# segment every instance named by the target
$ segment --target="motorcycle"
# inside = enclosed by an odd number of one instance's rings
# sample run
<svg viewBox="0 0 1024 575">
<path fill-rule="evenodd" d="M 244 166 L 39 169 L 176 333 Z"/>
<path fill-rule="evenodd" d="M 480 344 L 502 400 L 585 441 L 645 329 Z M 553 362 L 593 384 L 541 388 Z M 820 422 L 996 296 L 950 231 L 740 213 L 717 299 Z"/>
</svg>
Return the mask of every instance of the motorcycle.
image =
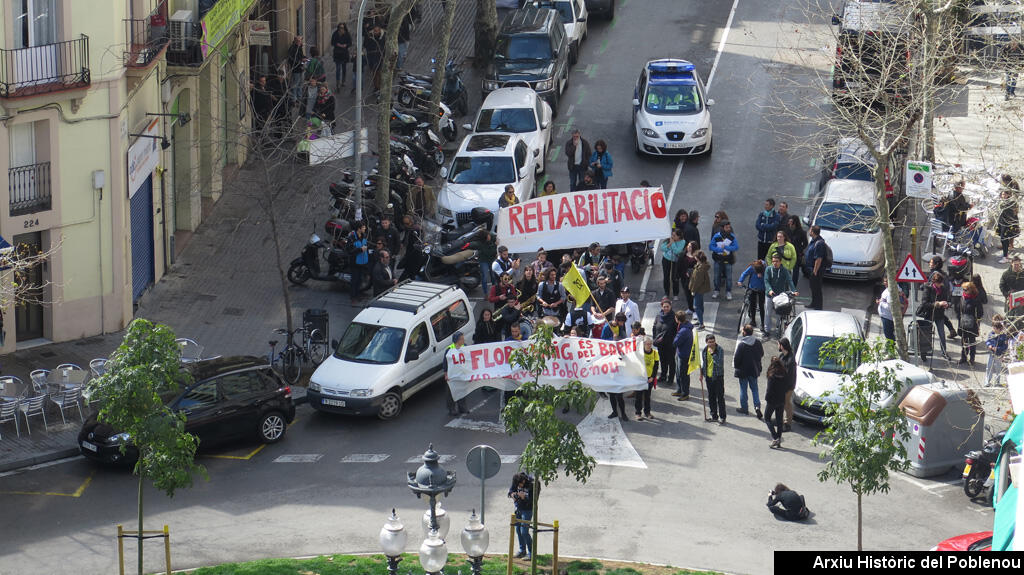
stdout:
<svg viewBox="0 0 1024 575">
<path fill-rule="evenodd" d="M 445 155 L 439 144 L 431 141 L 429 145 L 423 145 L 413 137 L 392 135 L 389 142 L 392 155 L 405 155 L 410 157 L 415 166 L 425 175 L 430 178 L 435 177 L 444 163 Z"/>
<path fill-rule="evenodd" d="M 439 114 L 438 126 L 443 137 L 447 141 L 454 142 L 458 135 L 458 130 L 451 110 L 443 101 L 439 105 L 438 116 Z M 420 123 L 425 123 L 430 125 L 433 118 L 427 104 L 411 107 L 395 108 L 394 111 L 410 116 Z M 393 116 L 392 120 L 396 120 Z"/>
<path fill-rule="evenodd" d="M 349 255 L 346 248 L 348 244 L 347 237 L 352 228 L 347 220 L 335 219 L 328 222 L 325 227 L 336 239 L 329 244 L 323 240 L 315 232 L 311 234 L 299 257 L 291 261 L 287 274 L 288 281 L 296 285 L 301 285 L 309 280 L 351 283 L 352 278 Z M 360 291 L 369 288 L 371 280 L 368 273 L 362 275 Z"/>
<path fill-rule="evenodd" d="M 476 207 L 471 212 L 471 221 L 457 228 L 441 230 L 436 241 L 424 246 L 423 251 L 426 257 L 421 273 L 426 281 L 438 283 L 457 283 L 465 290 L 473 290 L 481 284 L 479 261 L 475 250 L 468 248 L 471 243 L 482 239 L 491 227 L 494 214 L 484 207 Z"/>
<path fill-rule="evenodd" d="M 969 452 L 965 457 L 965 464 L 962 476 L 964 480 L 964 491 L 967 496 L 973 499 L 981 494 L 985 488 L 991 488 L 994 483 L 994 470 L 996 461 L 1006 432 L 1000 431 L 985 442 L 982 449 Z M 986 429 L 991 435 L 991 429 L 986 425 Z"/>
<path fill-rule="evenodd" d="M 407 154 L 391 155 L 390 186 L 390 202 L 386 207 L 395 213 L 405 213 L 408 187 L 419 175 L 419 171 Z M 355 219 L 354 174 L 350 171 L 344 171 L 342 182 L 330 183 L 329 188 L 331 197 L 330 212 L 331 218 Z M 362 188 L 363 209 L 369 212 L 381 210 L 376 203 L 376 188 L 379 177 L 378 170 L 374 169 L 364 176 Z"/>
<path fill-rule="evenodd" d="M 405 107 L 411 107 L 418 103 L 429 102 L 431 98 L 433 76 L 404 73 L 396 77 L 398 103 Z M 468 94 L 462 78 L 462 70 L 452 58 L 445 66 L 445 76 L 442 88 L 442 102 L 446 104 L 463 116 L 468 113 Z M 432 64 L 436 64 L 436 60 L 432 59 Z"/>
<path fill-rule="evenodd" d="M 952 252 L 947 261 L 948 276 L 951 283 L 951 306 L 955 311 L 958 318 L 960 314 L 963 290 L 962 286 L 971 279 L 973 272 L 973 260 L 972 251 L 968 246 L 955 245 L 950 248 Z"/>
<path fill-rule="evenodd" d="M 652 242 L 647 241 L 641 242 L 633 242 L 628 245 L 629 254 L 632 272 L 635 274 L 640 272 L 643 266 L 647 263 L 653 261 L 653 249 Z"/>
</svg>

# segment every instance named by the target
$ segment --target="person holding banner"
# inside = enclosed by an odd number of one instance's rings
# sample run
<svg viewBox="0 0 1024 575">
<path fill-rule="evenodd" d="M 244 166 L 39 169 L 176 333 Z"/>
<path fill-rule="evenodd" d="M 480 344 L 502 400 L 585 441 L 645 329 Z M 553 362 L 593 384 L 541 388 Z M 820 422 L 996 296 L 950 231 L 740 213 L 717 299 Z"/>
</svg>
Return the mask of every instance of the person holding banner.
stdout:
<svg viewBox="0 0 1024 575">
<path fill-rule="evenodd" d="M 465 397 L 456 401 L 452 395 L 451 388 L 448 387 L 446 395 L 448 414 L 452 416 L 469 413 L 465 403 Z M 443 365 L 445 376 L 445 380 L 448 381 L 449 355 L 453 350 L 458 350 L 465 346 L 465 337 L 461 332 L 457 331 L 453 334 L 452 343 L 447 349 L 445 353 Z"/>
<path fill-rule="evenodd" d="M 651 389 L 656 386 L 657 380 L 657 373 L 659 368 L 660 356 L 658 350 L 654 349 L 652 338 L 648 336 L 644 338 L 644 357 L 648 386 L 646 390 L 635 391 L 635 415 L 638 420 L 643 420 L 645 417 L 650 420 L 654 419 L 651 412 Z"/>
<path fill-rule="evenodd" d="M 706 345 L 701 355 L 700 379 L 703 384 L 706 380 L 708 391 L 708 396 L 711 412 L 711 417 L 709 421 L 717 422 L 721 425 L 726 425 L 726 412 L 724 392 L 724 354 L 722 348 L 717 343 L 714 334 L 707 334 L 705 338 Z"/>
<path fill-rule="evenodd" d="M 609 322 L 603 329 L 601 339 L 613 341 L 619 341 L 628 338 L 628 331 L 625 314 L 621 313 L 617 313 L 613 322 Z M 612 407 L 612 413 L 608 416 L 609 420 L 618 417 L 624 420 L 628 421 L 625 409 L 624 398 L 622 393 L 607 393 Z"/>
</svg>

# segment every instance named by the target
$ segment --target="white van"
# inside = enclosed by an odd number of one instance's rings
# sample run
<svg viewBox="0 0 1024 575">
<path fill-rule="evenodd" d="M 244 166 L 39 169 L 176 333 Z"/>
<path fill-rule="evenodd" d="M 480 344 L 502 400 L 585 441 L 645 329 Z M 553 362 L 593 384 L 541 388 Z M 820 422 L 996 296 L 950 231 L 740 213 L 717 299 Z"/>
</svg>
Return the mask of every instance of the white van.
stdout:
<svg viewBox="0 0 1024 575">
<path fill-rule="evenodd" d="M 473 339 L 475 325 L 466 293 L 455 286 L 413 281 L 406 281 L 376 297 L 350 323 L 332 355 L 316 369 L 311 378 L 307 394 L 310 406 L 318 411 L 358 415 L 374 415 L 386 420 L 398 417 L 405 400 L 435 381 L 443 380 L 443 358 L 455 331 L 461 331 L 470 343 Z"/>
</svg>

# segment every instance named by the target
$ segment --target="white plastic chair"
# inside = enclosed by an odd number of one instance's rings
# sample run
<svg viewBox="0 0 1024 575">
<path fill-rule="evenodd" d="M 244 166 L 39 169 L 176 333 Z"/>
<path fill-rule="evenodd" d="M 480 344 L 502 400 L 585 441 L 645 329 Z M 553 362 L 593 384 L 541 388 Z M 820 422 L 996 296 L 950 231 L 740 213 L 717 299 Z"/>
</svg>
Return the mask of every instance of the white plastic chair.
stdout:
<svg viewBox="0 0 1024 575">
<path fill-rule="evenodd" d="M 48 426 L 45 414 L 45 401 L 48 395 L 37 395 L 30 398 L 20 400 L 18 407 L 18 411 L 24 416 L 29 435 L 31 434 L 29 420 L 29 416 L 42 416 L 44 423 L 44 431 Z"/>
<path fill-rule="evenodd" d="M 16 427 L 17 435 L 20 439 L 20 426 L 17 415 L 18 413 L 19 400 L 11 400 L 0 403 L 0 424 L 12 421 L 14 421 Z M 0 435 L 0 439 L 2 439 L 2 435 Z"/>
<path fill-rule="evenodd" d="M 82 412 L 80 403 L 82 387 L 74 387 L 49 396 L 51 402 L 57 406 L 60 410 L 62 421 L 66 424 L 66 419 L 64 415 L 65 411 L 71 409 L 72 407 L 77 408 L 79 412 L 80 419 L 84 424 L 84 418 Z"/>
</svg>

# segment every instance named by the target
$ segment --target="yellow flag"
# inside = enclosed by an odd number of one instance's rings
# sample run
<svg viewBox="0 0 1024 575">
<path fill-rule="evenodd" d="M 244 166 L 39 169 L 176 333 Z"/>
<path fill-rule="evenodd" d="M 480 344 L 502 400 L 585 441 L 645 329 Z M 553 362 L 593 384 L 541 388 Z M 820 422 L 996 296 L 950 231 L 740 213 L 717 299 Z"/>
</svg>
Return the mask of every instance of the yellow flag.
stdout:
<svg viewBox="0 0 1024 575">
<path fill-rule="evenodd" d="M 572 264 L 570 268 L 563 277 L 561 283 L 566 290 L 574 299 L 577 306 L 581 306 L 590 298 L 591 294 L 589 287 L 575 264 Z"/>
<path fill-rule="evenodd" d="M 693 344 L 689 355 L 687 373 L 688 374 L 700 369 L 700 363 L 697 337 L 693 336 Z"/>
</svg>

